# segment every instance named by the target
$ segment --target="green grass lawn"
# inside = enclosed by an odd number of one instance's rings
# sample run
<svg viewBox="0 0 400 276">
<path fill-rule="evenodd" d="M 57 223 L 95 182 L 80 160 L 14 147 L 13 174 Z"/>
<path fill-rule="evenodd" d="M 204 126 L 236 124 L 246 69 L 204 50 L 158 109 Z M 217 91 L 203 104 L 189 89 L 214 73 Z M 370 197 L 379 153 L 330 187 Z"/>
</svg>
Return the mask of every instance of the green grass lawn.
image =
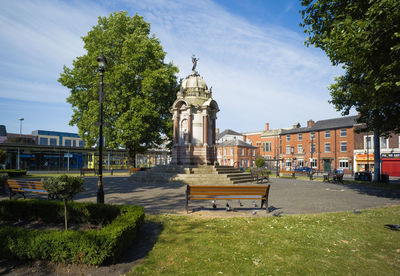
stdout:
<svg viewBox="0 0 400 276">
<path fill-rule="evenodd" d="M 400 267 L 400 231 L 394 231 L 384 228 L 384 224 L 400 224 L 400 206 L 366 210 L 359 214 L 353 212 L 256 218 L 207 218 L 191 216 L 165 215 L 147 216 L 149 222 L 161 224 L 163 229 L 154 246 L 142 264 L 134 268 L 132 275 L 157 275 L 161 274 L 172 275 L 184 274 L 193 275 L 381 275 L 399 275 Z"/>
</svg>

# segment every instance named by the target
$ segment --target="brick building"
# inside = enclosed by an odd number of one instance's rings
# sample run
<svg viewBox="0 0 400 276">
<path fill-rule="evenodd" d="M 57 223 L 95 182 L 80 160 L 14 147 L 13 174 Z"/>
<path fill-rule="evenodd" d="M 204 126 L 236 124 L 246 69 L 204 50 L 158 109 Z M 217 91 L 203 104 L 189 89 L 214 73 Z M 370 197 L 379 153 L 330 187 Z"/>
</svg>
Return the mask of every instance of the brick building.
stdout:
<svg viewBox="0 0 400 276">
<path fill-rule="evenodd" d="M 374 170 L 374 143 L 373 132 L 369 132 L 359 133 L 355 132 L 354 137 L 354 172 L 361 172 L 366 171 L 373 172 Z M 391 134 L 390 137 L 380 137 L 380 149 L 382 166 L 381 167 L 381 172 L 389 174 L 391 176 L 400 176 L 400 138 L 399 134 Z M 356 125 L 355 128 L 356 130 L 360 128 L 360 125 Z"/>
<path fill-rule="evenodd" d="M 318 121 L 314 123 L 311 119 L 307 123 L 307 127 L 300 127 L 299 123 L 291 129 L 282 131 L 280 135 L 281 147 L 281 165 L 283 170 L 292 170 L 298 166 L 312 167 L 318 172 L 328 172 L 337 169 L 342 169 L 346 173 L 353 173 L 354 130 L 354 127 L 357 116 L 344 117 Z"/>
<path fill-rule="evenodd" d="M 228 129 L 216 135 L 217 143 L 217 160 L 220 165 L 225 165 L 238 167 L 247 168 L 254 166 L 255 159 L 258 155 L 257 148 L 248 143 L 244 142 L 244 138 L 243 135 L 233 130 Z"/>
<path fill-rule="evenodd" d="M 272 159 L 276 160 L 279 159 L 280 153 L 280 133 L 286 129 L 275 129 L 269 130 L 269 123 L 265 123 L 265 130 L 261 131 L 253 132 L 249 132 L 243 133 L 244 137 L 244 141 L 252 144 L 253 146 L 257 147 L 259 155 L 263 157 L 267 160 Z"/>
<path fill-rule="evenodd" d="M 225 165 L 245 168 L 254 167 L 255 158 L 257 157 L 257 148 L 243 141 L 237 139 L 235 140 L 230 140 L 217 144 L 217 160 L 220 165 Z"/>
</svg>

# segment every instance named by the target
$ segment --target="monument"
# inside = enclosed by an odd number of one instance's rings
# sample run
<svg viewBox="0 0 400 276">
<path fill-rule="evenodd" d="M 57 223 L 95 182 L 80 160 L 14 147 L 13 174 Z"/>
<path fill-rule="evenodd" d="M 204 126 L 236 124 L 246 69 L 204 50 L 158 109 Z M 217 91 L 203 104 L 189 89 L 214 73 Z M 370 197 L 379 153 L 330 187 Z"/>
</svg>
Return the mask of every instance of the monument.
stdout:
<svg viewBox="0 0 400 276">
<path fill-rule="evenodd" d="M 218 105 L 212 98 L 212 86 L 209 90 L 206 83 L 196 70 L 197 62 L 199 59 L 192 55 L 192 74 L 186 77 L 182 82 L 180 89 L 177 94 L 177 98 L 170 109 L 173 115 L 174 127 L 173 132 L 174 136 L 172 152 L 172 164 L 181 165 L 191 165 L 214 164 L 216 161 L 216 115 L 219 110 Z"/>
<path fill-rule="evenodd" d="M 241 172 L 239 169 L 227 166 L 220 166 L 215 164 L 217 160 L 216 143 L 216 115 L 219 110 L 217 103 L 212 98 L 212 87 L 208 87 L 203 79 L 196 70 L 198 59 L 192 56 L 193 67 L 191 75 L 187 76 L 182 82 L 180 89 L 177 93 L 177 97 L 170 110 L 173 116 L 173 143 L 171 164 L 163 166 L 157 166 L 145 171 L 139 171 L 130 177 L 134 181 L 149 183 L 169 183 L 174 182 L 195 185 L 229 185 L 250 182 L 252 179 L 250 174 Z"/>
</svg>

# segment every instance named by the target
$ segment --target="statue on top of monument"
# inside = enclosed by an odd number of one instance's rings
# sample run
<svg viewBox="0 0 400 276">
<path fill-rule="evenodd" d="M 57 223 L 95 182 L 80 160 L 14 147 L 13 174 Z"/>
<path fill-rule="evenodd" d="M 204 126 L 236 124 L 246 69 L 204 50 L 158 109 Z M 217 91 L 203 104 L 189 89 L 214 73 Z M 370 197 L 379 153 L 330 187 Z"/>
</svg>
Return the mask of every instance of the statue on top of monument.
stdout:
<svg viewBox="0 0 400 276">
<path fill-rule="evenodd" d="M 196 71 L 195 71 L 197 64 L 197 60 L 198 62 L 199 58 L 195 58 L 195 55 L 192 55 L 192 64 L 193 62 L 192 73 L 194 73 L 195 75 Z"/>
</svg>

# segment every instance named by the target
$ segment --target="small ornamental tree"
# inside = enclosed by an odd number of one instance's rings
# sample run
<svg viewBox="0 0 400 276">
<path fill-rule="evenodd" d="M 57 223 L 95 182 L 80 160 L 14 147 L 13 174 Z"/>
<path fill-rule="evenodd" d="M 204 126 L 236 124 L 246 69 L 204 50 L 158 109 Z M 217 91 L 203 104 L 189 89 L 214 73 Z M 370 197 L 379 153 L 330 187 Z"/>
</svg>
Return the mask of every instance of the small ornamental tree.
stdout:
<svg viewBox="0 0 400 276">
<path fill-rule="evenodd" d="M 264 158 L 260 157 L 258 157 L 257 159 L 256 157 L 255 164 L 257 168 L 259 168 L 263 167 L 265 163 L 265 162 Z"/>
<path fill-rule="evenodd" d="M 65 175 L 62 175 L 57 177 L 52 177 L 42 181 L 43 182 L 43 186 L 50 194 L 54 196 L 62 199 L 64 203 L 65 230 L 69 229 L 68 228 L 67 217 L 67 200 L 73 200 L 74 196 L 80 192 L 84 191 L 83 184 L 83 178 L 77 177 L 73 177 Z"/>
</svg>

